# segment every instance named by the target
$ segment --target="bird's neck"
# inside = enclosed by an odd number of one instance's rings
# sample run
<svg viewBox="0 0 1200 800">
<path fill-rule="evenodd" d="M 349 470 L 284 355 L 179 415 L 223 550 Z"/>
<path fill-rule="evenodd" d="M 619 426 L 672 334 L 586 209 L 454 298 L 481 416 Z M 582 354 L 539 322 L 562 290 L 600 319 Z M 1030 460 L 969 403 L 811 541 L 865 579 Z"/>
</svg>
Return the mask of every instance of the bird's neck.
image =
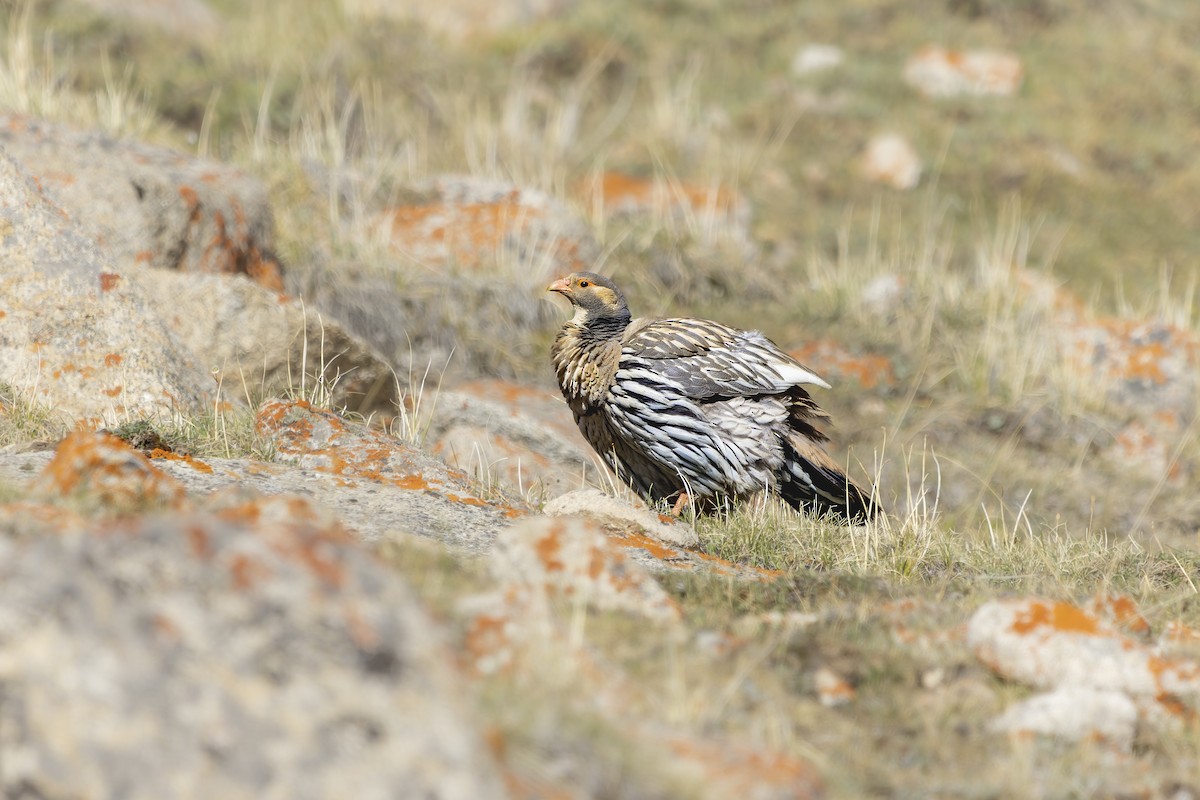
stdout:
<svg viewBox="0 0 1200 800">
<path fill-rule="evenodd" d="M 599 316 L 591 315 L 582 308 L 577 308 L 575 313 L 570 323 L 579 328 L 581 337 L 587 341 L 602 342 L 619 339 L 630 323 L 631 317 L 628 312 Z"/>
<path fill-rule="evenodd" d="M 621 349 L 621 338 L 630 321 L 629 317 L 614 316 L 599 318 L 584 318 L 584 322 L 577 321 L 578 315 L 567 322 L 559 332 L 552 348 L 553 359 L 559 384 L 577 416 L 590 414 L 603 402 L 616 371 Z"/>
</svg>

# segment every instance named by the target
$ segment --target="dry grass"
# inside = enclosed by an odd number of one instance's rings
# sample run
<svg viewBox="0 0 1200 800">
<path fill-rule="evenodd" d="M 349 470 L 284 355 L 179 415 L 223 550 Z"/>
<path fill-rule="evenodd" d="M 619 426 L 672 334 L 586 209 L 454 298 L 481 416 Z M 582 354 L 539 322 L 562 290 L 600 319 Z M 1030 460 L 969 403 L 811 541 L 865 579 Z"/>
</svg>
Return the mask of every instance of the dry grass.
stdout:
<svg viewBox="0 0 1200 800">
<path fill-rule="evenodd" d="M 27 393 L 0 381 L 0 447 L 23 444 L 34 441 L 43 442 L 55 442 L 69 431 L 69 421 L 52 409 L 30 398 Z"/>
<path fill-rule="evenodd" d="M 1026 592 L 1081 602 L 1099 591 L 1122 591 L 1138 601 L 1157 629 L 1173 618 L 1196 624 L 1196 591 L 1189 577 L 1200 565 L 1195 554 L 1150 555 L 1130 543 L 1025 529 L 1021 523 L 972 537 L 927 519 L 929 538 L 906 542 L 904 529 L 850 530 L 760 511 L 705 522 L 702 529 L 709 546 L 721 537 L 767 543 L 772 552 L 789 548 L 793 563 L 807 561 L 773 582 L 749 583 L 704 575 L 668 574 L 661 580 L 686 612 L 683 630 L 646 632 L 645 623 L 614 614 L 574 611 L 571 641 L 547 652 L 527 651 L 521 668 L 481 678 L 484 717 L 511 744 L 518 768 L 527 774 L 551 774 L 545 754 L 588 785 L 611 786 L 616 777 L 656 797 L 661 788 L 640 756 L 623 745 L 643 721 L 770 749 L 814 762 L 827 779 L 834 797 L 891 796 L 1027 796 L 1034 790 L 1049 797 L 1112 792 L 1183 781 L 1195 767 L 1195 731 L 1144 731 L 1130 756 L 1116 757 L 1105 745 L 997 740 L 986 725 L 1004 706 L 1027 695 L 1023 689 L 999 683 L 975 660 L 963 640 L 962 627 L 972 610 L 988 598 Z M 396 545 L 388 557 L 416 586 L 427 600 L 452 618 L 460 597 L 489 585 L 477 567 L 427 546 Z M 855 687 L 855 698 L 847 706 L 822 705 L 814 686 L 816 670 L 831 669 Z M 622 719 L 624 732 L 613 729 L 613 715 Z M 533 694 L 540 703 L 513 702 Z"/>
<path fill-rule="evenodd" d="M 82 69 L 94 70 L 99 87 L 94 91 L 77 91 L 67 83 L 67 77 L 78 70 L 69 59 L 64 60 L 57 51 L 51 33 L 40 34 L 35 28 L 34 21 L 37 4 L 36 0 L 8 0 L 0 5 L 9 16 L 5 32 L 3 56 L 0 60 L 0 105 L 6 112 L 26 114 L 72 123 L 82 127 L 97 128 L 113 134 L 143 138 L 164 132 L 162 120 L 135 81 L 131 65 L 118 67 L 107 57 Z"/>
</svg>

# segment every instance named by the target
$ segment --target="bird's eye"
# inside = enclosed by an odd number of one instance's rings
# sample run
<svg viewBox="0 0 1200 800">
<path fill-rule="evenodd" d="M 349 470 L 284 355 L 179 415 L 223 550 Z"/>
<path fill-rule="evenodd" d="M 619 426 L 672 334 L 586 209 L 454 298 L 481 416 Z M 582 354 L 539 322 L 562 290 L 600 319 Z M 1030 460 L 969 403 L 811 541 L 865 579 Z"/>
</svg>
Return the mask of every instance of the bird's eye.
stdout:
<svg viewBox="0 0 1200 800">
<path fill-rule="evenodd" d="M 580 288 L 586 288 L 590 286 L 590 282 L 586 280 L 580 280 L 578 284 Z"/>
</svg>

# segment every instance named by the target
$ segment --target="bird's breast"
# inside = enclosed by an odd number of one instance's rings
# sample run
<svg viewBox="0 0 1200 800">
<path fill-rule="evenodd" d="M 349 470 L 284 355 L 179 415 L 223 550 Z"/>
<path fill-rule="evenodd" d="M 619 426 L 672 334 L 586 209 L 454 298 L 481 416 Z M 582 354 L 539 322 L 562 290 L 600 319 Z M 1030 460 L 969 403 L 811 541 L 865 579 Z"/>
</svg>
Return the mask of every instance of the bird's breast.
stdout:
<svg viewBox="0 0 1200 800">
<path fill-rule="evenodd" d="M 620 354 L 619 345 L 614 341 L 594 341 L 582 336 L 569 325 L 562 330 L 554 343 L 552 354 L 557 378 L 561 391 L 576 417 L 589 415 L 597 412 L 602 406 L 615 378 Z"/>
</svg>

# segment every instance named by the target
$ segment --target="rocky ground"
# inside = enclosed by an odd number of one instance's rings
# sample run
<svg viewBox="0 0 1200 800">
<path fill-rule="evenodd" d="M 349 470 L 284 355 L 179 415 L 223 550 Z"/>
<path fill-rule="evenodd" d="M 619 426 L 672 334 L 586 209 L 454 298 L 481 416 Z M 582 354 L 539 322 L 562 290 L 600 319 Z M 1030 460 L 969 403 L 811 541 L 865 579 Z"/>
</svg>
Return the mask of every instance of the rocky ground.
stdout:
<svg viewBox="0 0 1200 800">
<path fill-rule="evenodd" d="M 1190 295 L 1169 278 L 1154 303 L 1078 279 L 1086 247 L 1064 246 L 1063 274 L 1035 252 L 1035 225 L 1011 201 L 982 232 L 947 220 L 930 175 L 944 169 L 946 208 L 958 203 L 963 162 L 934 163 L 930 130 L 904 136 L 871 114 L 899 92 L 918 129 L 941 114 L 958 127 L 981 174 L 1015 181 L 1016 197 L 1059 198 L 1031 176 L 1072 174 L 1079 191 L 1166 203 L 1138 159 L 1154 161 L 1182 198 L 1192 180 L 1167 144 L 1130 140 L 1100 158 L 1080 134 L 1026 149 L 983 146 L 1027 106 L 1047 103 L 1045 54 L 1081 13 L 1072 3 L 950 4 L 934 16 L 966 42 L 909 47 L 893 78 L 847 64 L 910 34 L 906 17 L 887 3 L 851 2 L 837 21 L 812 12 L 810 31 L 858 30 L 840 46 L 811 41 L 776 46 L 764 26 L 797 10 L 764 3 L 756 23 L 707 3 L 625 9 L 584 2 L 411 4 L 171 2 L 153 8 L 91 0 L 10 7 L 0 80 L 0 605 L 0 782 L 11 797 L 433 797 L 437 798 L 1200 797 L 1200 631 L 1196 416 L 1200 339 Z M 834 455 L 877 491 L 887 519 L 846 528 L 761 502 L 710 517 L 675 519 L 615 486 L 581 438 L 552 383 L 546 347 L 567 311 L 543 295 L 554 276 L 599 265 L 626 285 L 637 312 L 703 314 L 762 329 L 835 386 L 818 400 L 834 414 Z M 1153 33 L 1163 59 L 1200 77 L 1200 61 L 1178 44 L 1200 21 L 1182 10 L 1126 19 L 1132 49 Z M 728 64 L 729 86 L 703 76 L 698 59 L 661 63 L 646 30 L 709 43 L 709 74 Z M 772 80 L 745 91 L 737 48 L 758 42 Z M 821 227 L 865 197 L 877 208 L 868 230 Z M 881 244 L 880 218 L 910 212 L 915 189 L 931 197 L 893 242 Z M 798 139 L 825 147 L 826 163 L 785 157 Z M 1195 255 L 1184 235 L 1155 252 Z M 114 75 L 110 55 L 141 71 Z M 831 128 L 854 129 L 853 151 Z"/>
</svg>

